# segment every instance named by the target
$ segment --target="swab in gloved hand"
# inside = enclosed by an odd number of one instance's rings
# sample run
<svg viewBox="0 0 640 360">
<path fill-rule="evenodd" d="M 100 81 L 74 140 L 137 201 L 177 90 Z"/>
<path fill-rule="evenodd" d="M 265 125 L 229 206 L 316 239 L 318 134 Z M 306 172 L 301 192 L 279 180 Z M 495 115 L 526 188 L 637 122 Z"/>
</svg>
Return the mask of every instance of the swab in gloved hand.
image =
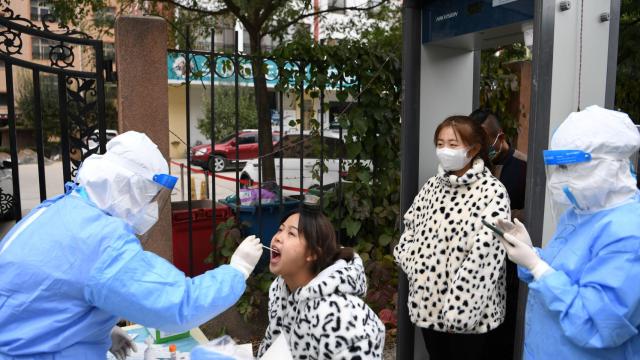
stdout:
<svg viewBox="0 0 640 360">
<path fill-rule="evenodd" d="M 248 278 L 253 271 L 263 252 L 262 245 L 259 238 L 253 235 L 251 235 L 244 239 L 242 243 L 238 247 L 231 257 L 230 261 L 230 265 L 243 273 L 245 280 Z"/>
</svg>

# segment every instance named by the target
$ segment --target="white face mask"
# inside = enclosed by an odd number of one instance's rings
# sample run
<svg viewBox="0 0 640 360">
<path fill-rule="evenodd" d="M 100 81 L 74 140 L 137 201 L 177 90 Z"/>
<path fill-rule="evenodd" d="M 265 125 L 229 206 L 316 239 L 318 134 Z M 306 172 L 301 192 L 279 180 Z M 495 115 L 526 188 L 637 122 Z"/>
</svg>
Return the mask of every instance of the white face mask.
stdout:
<svg viewBox="0 0 640 360">
<path fill-rule="evenodd" d="M 437 148 L 436 153 L 442 167 L 446 171 L 457 171 L 465 167 L 471 160 L 471 158 L 467 156 L 468 149 L 453 149 L 445 147 L 441 148 Z"/>
</svg>

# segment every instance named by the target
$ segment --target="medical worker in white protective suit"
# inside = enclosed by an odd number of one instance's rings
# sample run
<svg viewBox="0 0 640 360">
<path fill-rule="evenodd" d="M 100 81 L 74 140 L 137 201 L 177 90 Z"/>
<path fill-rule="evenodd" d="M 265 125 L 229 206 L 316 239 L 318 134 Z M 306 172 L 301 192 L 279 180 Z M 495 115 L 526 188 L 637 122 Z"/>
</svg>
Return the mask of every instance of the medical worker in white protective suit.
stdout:
<svg viewBox="0 0 640 360">
<path fill-rule="evenodd" d="M 66 194 L 45 201 L 14 226 L 0 243 L 0 359 L 105 359 L 108 349 L 120 360 L 134 346 L 125 333 L 114 325 L 120 318 L 167 331 L 186 331 L 207 321 L 234 304 L 245 290 L 245 281 L 259 260 L 262 250 L 258 239 L 251 237 L 242 242 L 228 264 L 191 279 L 164 259 L 143 249 L 137 235 L 143 235 L 157 222 L 159 210 L 168 199 L 177 178 L 168 175 L 167 163 L 154 143 L 143 133 L 127 132 L 110 140 L 105 155 L 92 155 L 83 162 L 77 176 L 78 186 L 68 184 Z"/>
<path fill-rule="evenodd" d="M 506 232 L 503 242 L 510 259 L 519 265 L 519 277 L 529 285 L 529 294 L 526 309 L 524 359 L 640 359 L 640 200 L 635 179 L 630 170 L 630 158 L 640 147 L 640 133 L 626 114 L 592 106 L 580 112 L 572 113 L 553 134 L 550 149 L 543 152 L 548 174 L 547 185 L 554 203 L 567 209 L 561 215 L 554 236 L 543 249 L 533 248 L 527 231 L 521 223 L 499 222 L 498 226 Z"/>
</svg>

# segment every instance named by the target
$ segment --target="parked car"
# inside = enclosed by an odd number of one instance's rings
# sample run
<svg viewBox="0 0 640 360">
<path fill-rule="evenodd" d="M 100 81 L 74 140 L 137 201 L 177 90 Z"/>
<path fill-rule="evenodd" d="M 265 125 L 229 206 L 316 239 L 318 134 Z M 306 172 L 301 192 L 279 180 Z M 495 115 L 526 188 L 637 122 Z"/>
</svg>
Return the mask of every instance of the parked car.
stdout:
<svg viewBox="0 0 640 360">
<path fill-rule="evenodd" d="M 215 144 L 213 155 L 211 152 L 211 144 L 198 145 L 191 148 L 190 155 L 192 164 L 199 166 L 205 170 L 220 172 L 224 170 L 235 162 L 236 156 L 236 136 L 233 134 Z M 239 159 L 241 163 L 250 159 L 256 159 L 258 156 L 258 130 L 242 130 L 238 135 L 238 141 Z M 276 144 L 280 139 L 280 132 L 272 132 L 273 143 Z"/>
<path fill-rule="evenodd" d="M 320 158 L 320 136 L 313 136 L 304 131 L 304 137 L 302 153 L 303 157 L 303 180 L 301 185 L 300 176 L 300 133 L 288 133 L 282 137 L 283 155 L 283 177 L 282 186 L 298 188 L 302 185 L 303 189 L 308 189 L 319 186 L 319 180 L 313 178 L 313 170 Z M 339 137 L 338 131 L 325 131 L 323 139 L 324 146 L 323 151 L 323 156 L 328 171 L 323 174 L 323 186 L 328 186 L 338 182 L 340 176 L 344 177 L 345 173 L 340 174 L 339 167 L 340 158 L 344 158 L 346 154 L 344 143 Z M 258 181 L 258 160 L 249 160 L 241 173 L 241 179 L 249 181 L 250 183 Z M 275 155 L 276 181 L 280 184 L 280 167 L 279 152 Z M 344 171 L 348 169 L 350 161 L 345 160 L 343 166 Z M 279 150 L 279 143 L 274 146 L 274 150 Z"/>
</svg>

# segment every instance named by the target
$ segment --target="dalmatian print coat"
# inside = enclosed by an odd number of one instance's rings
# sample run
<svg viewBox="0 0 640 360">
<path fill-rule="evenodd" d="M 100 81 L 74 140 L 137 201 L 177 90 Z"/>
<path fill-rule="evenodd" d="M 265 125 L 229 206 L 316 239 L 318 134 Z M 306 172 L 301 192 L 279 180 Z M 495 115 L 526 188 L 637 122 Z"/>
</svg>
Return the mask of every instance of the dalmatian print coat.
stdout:
<svg viewBox="0 0 640 360">
<path fill-rule="evenodd" d="M 377 316 L 361 299 L 366 293 L 366 280 L 362 260 L 357 255 L 349 262 L 339 260 L 318 274 L 309 284 L 290 293 L 282 277 L 278 277 L 271 285 L 269 297 L 269 324 L 259 351 L 261 357 L 281 333 L 285 337 L 294 359 L 382 359 L 385 334 L 385 327 Z"/>
<path fill-rule="evenodd" d="M 404 217 L 405 230 L 394 250 L 394 258 L 409 278 L 409 296 L 407 305 L 412 322 L 420 327 L 445 332 L 475 334 L 488 332 L 503 322 L 505 313 L 505 251 L 496 236 L 481 223 L 482 218 L 495 225 L 497 219 L 510 219 L 510 204 L 506 189 L 490 172 L 481 159 L 475 159 L 471 169 L 461 177 L 446 173 L 440 168 L 437 176 L 430 178 L 422 188 Z"/>
</svg>

